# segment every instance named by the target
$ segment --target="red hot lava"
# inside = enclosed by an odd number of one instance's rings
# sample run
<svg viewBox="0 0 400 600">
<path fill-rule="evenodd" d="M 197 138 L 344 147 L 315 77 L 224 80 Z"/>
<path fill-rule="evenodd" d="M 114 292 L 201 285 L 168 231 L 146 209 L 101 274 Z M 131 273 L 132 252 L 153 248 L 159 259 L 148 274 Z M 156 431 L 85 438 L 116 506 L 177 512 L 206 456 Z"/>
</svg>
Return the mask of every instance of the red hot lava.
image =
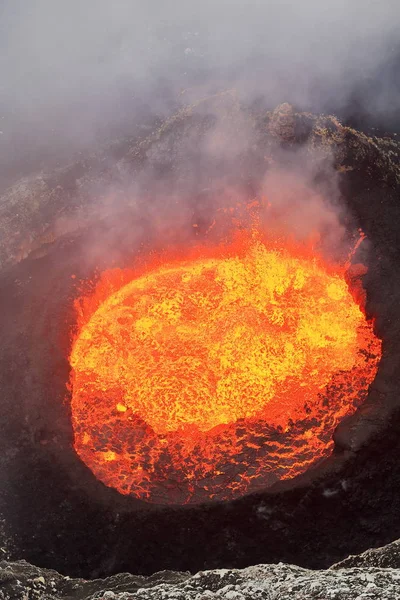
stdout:
<svg viewBox="0 0 400 600">
<path fill-rule="evenodd" d="M 178 504 L 231 499 L 268 486 L 279 480 L 292 478 L 331 453 L 333 431 L 343 417 L 352 413 L 362 403 L 375 376 L 381 354 L 381 343 L 347 285 L 345 267 L 330 262 L 305 244 L 269 241 L 258 235 L 240 233 L 232 243 L 212 248 L 200 246 L 173 258 L 157 257 L 141 270 L 112 270 L 104 272 L 94 294 L 79 299 L 78 331 L 71 352 L 72 414 L 76 452 L 100 481 L 118 491 L 152 503 Z"/>
</svg>

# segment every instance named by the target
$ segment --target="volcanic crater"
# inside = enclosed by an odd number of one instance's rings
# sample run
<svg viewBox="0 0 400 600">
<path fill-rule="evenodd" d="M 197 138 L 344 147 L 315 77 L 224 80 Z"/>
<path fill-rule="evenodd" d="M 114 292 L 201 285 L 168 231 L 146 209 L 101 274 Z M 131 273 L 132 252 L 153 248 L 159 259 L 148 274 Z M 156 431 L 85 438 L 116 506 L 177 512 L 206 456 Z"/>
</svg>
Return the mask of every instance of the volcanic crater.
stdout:
<svg viewBox="0 0 400 600">
<path fill-rule="evenodd" d="M 259 112 L 240 106 L 235 98 L 226 93 L 185 109 L 149 135 L 114 143 L 101 153 L 65 169 L 21 181 L 3 193 L 0 206 L 1 235 L 0 260 L 2 345 L 0 353 L 3 403 L 1 469 L 3 484 L 0 508 L 4 523 L 4 544 L 11 556 L 70 575 L 93 577 L 127 570 L 146 575 L 164 569 L 192 571 L 282 561 L 313 568 L 325 567 L 353 553 L 394 540 L 400 533 L 398 500 L 393 494 L 400 476 L 397 455 L 400 443 L 399 378 L 400 285 L 396 276 L 400 250 L 398 235 L 400 173 L 398 144 L 390 139 L 372 138 L 340 124 L 336 119 L 295 112 L 289 105 L 281 105 L 271 112 Z M 104 272 L 124 273 L 149 255 L 161 256 L 166 242 L 173 248 L 193 236 L 201 245 L 214 220 L 212 205 L 217 195 L 240 189 L 243 198 L 257 198 L 259 181 L 270 168 L 290 169 L 299 151 L 312 166 L 316 185 L 328 181 L 334 168 L 346 208 L 344 225 L 348 231 L 352 248 L 361 229 L 367 238 L 368 254 L 362 243 L 353 260 L 366 262 L 368 269 L 361 272 L 366 316 L 374 329 L 374 339 L 382 340 L 382 359 L 374 349 L 376 369 L 363 383 L 367 392 L 355 410 L 328 433 L 329 452 L 294 479 L 265 480 L 234 493 L 200 494 L 191 504 L 187 489 L 171 486 L 169 501 L 156 494 L 150 503 L 144 494 L 123 495 L 109 481 L 106 486 L 79 457 L 84 458 L 79 445 L 74 439 L 71 368 L 77 331 L 76 299 L 93 297 Z M 242 148 L 240 153 L 217 160 L 200 152 L 198 144 L 215 125 L 216 118 L 233 140 L 242 127 L 253 132 L 253 143 Z M 190 205 L 190 237 L 183 225 L 162 233 L 155 225 L 178 202 L 177 218 Z M 182 207 L 173 193 L 165 201 L 151 204 L 178 180 Z M 119 418 L 131 413 L 126 398 L 114 398 Z M 210 412 L 207 428 L 223 425 L 227 419 Z M 105 446 L 106 457 L 115 460 L 115 451 Z M 152 415 L 154 430 L 159 424 L 157 413 Z M 221 236 L 226 235 L 222 219 Z"/>
</svg>

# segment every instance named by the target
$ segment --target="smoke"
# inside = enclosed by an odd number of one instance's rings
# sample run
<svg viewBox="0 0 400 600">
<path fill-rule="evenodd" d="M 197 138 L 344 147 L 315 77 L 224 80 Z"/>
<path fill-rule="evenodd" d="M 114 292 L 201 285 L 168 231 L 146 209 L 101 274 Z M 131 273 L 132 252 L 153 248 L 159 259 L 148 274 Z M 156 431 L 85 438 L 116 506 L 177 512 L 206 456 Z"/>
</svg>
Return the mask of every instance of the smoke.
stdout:
<svg viewBox="0 0 400 600">
<path fill-rule="evenodd" d="M 314 175 L 317 173 L 309 166 L 302 169 L 274 169 L 266 174 L 262 185 L 264 201 L 262 225 L 264 230 L 279 235 L 283 233 L 301 241 L 312 240 L 319 245 L 321 252 L 342 261 L 349 249 L 346 231 L 344 223 L 346 216 L 345 211 L 340 199 L 337 176 L 331 165 L 327 163 L 324 167 L 326 173 L 330 174 L 329 189 L 326 183 L 322 186 L 316 186 Z M 299 165 L 303 162 L 299 155 Z"/>
<path fill-rule="evenodd" d="M 226 93 L 209 99 L 163 127 L 162 132 L 142 143 L 138 167 L 125 156 L 109 165 L 114 177 L 105 182 L 101 176 L 90 177 L 86 189 L 79 184 L 84 197 L 93 199 L 79 219 L 74 211 L 69 219 L 64 213 L 56 224 L 55 238 L 81 227 L 85 228 L 85 250 L 83 254 L 89 264 L 98 265 L 104 257 L 118 265 L 130 260 L 130 253 L 141 248 L 146 252 L 183 245 L 185 249 L 193 243 L 217 243 L 231 239 L 232 233 L 242 227 L 250 227 L 255 223 L 272 237 L 288 236 L 301 242 L 313 240 L 324 254 L 341 261 L 347 258 L 351 242 L 348 231 L 354 229 L 340 195 L 338 174 L 329 148 L 315 149 L 312 141 L 300 147 L 282 147 L 281 138 L 270 134 L 266 146 L 264 130 L 250 112 L 243 111 L 234 94 Z M 99 221 L 103 224 L 100 231 L 89 224 Z M 271 130 L 277 126 L 274 117 L 269 125 Z"/>
<path fill-rule="evenodd" d="M 187 0 L 85 0 L 30 0 L 4 0 L 0 7 L 0 187 L 8 185 L 22 175 L 71 162 L 113 140 L 144 135 L 154 129 L 154 120 L 164 118 L 182 106 L 227 89 L 235 89 L 234 98 L 248 106 L 274 108 L 279 102 L 292 102 L 298 109 L 339 113 L 344 120 L 356 111 L 358 117 L 388 123 L 396 119 L 399 104 L 398 33 L 400 29 L 400 6 L 397 0 L 334 0 L 287 0 L 204 0 L 198 3 Z M 145 151 L 145 169 L 132 179 L 128 164 L 115 164 L 115 158 L 109 157 L 114 180 L 111 186 L 100 180 L 84 193 L 96 200 L 93 212 L 111 225 L 99 244 L 95 239 L 91 248 L 92 256 L 102 255 L 102 245 L 112 245 L 128 203 L 136 231 L 127 226 L 127 235 L 141 240 L 152 231 L 154 238 L 172 242 L 205 234 L 223 211 L 255 196 L 274 198 L 266 218 L 283 224 L 298 237 L 308 237 L 310 229 L 322 232 L 329 248 L 342 244 L 344 212 L 340 205 L 335 170 L 329 162 L 323 167 L 329 186 L 316 185 L 317 171 L 301 153 L 284 154 L 272 170 L 266 165 L 252 119 L 239 111 L 228 119 L 224 112 L 207 104 L 203 115 L 201 102 L 193 115 L 192 126 L 183 130 L 178 144 L 174 134 L 163 136 Z M 79 222 L 66 211 L 55 226 L 56 234 L 75 230 Z M 203 123 L 201 132 L 195 121 Z"/>
<path fill-rule="evenodd" d="M 345 116 L 356 104 L 358 113 L 388 120 L 397 115 L 399 100 L 398 62 L 396 42 L 400 25 L 400 6 L 396 0 L 328 0 L 324 2 L 317 0 L 205 0 L 198 2 L 187 0 L 85 0 L 30 0 L 2 0 L 0 12 L 0 163 L 5 171 L 61 162 L 81 151 L 94 148 L 104 140 L 131 134 L 156 115 L 166 115 L 179 104 L 233 85 L 248 103 L 260 99 L 270 107 L 282 101 L 318 111 L 333 111 Z"/>
</svg>

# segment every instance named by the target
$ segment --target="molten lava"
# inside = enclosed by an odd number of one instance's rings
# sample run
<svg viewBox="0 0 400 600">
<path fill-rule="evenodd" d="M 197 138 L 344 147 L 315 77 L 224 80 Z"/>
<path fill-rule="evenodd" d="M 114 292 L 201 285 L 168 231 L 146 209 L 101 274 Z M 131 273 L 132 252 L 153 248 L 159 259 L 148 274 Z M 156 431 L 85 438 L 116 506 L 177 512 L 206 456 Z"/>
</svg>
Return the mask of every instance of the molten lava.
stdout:
<svg viewBox="0 0 400 600">
<path fill-rule="evenodd" d="M 105 272 L 93 295 L 81 299 L 79 324 L 71 355 L 72 413 L 76 451 L 100 481 L 124 494 L 160 504 L 225 500 L 268 486 L 278 480 L 292 478 L 332 451 L 332 434 L 337 424 L 363 401 L 377 370 L 382 345 L 348 288 L 344 267 L 329 263 L 305 246 L 264 241 L 258 237 L 241 235 L 227 247 L 201 248 L 184 256 L 155 261 L 140 272 L 116 270 Z"/>
</svg>

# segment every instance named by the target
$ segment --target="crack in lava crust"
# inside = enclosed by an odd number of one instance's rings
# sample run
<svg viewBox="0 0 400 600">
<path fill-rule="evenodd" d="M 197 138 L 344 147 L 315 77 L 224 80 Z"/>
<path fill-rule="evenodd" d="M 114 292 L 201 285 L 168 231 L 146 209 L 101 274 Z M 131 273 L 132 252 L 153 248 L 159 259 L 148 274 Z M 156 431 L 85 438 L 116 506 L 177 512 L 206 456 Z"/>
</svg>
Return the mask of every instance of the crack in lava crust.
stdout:
<svg viewBox="0 0 400 600">
<path fill-rule="evenodd" d="M 346 285 L 344 266 L 332 265 L 305 246 L 262 241 L 260 237 L 241 235 L 228 248 L 200 249 L 186 257 L 156 262 L 140 273 L 116 270 L 105 273 L 93 296 L 81 298 L 78 331 L 71 353 L 72 419 L 77 453 L 99 480 L 123 493 L 158 504 L 176 504 L 230 499 L 295 476 L 332 451 L 332 432 L 343 417 L 352 413 L 363 400 L 376 373 L 381 352 L 381 343 Z"/>
</svg>

